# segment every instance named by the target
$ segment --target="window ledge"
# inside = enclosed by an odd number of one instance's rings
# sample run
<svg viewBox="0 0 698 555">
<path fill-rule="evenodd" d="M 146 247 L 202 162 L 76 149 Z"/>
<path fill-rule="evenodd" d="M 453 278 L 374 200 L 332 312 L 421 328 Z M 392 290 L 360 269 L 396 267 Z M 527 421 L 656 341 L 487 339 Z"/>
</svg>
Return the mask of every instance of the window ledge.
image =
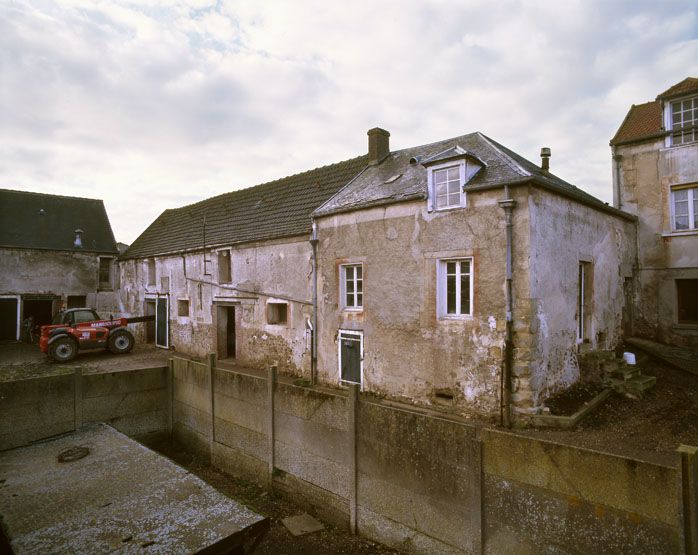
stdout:
<svg viewBox="0 0 698 555">
<path fill-rule="evenodd" d="M 363 307 L 359 308 L 347 307 L 342 307 L 342 312 L 358 313 L 362 313 L 363 311 Z"/>
<path fill-rule="evenodd" d="M 680 330 L 691 331 L 698 331 L 698 323 L 693 324 L 689 324 L 687 323 L 685 324 L 676 324 L 672 325 L 672 329 L 682 331 Z"/>
<path fill-rule="evenodd" d="M 698 229 L 690 229 L 692 230 L 679 231 L 665 232 L 660 235 L 663 237 L 674 237 L 689 236 L 698 235 Z"/>
<path fill-rule="evenodd" d="M 439 321 L 449 322 L 453 322 L 472 321 L 474 316 L 470 315 L 461 315 L 451 316 L 441 315 L 439 317 Z"/>
</svg>

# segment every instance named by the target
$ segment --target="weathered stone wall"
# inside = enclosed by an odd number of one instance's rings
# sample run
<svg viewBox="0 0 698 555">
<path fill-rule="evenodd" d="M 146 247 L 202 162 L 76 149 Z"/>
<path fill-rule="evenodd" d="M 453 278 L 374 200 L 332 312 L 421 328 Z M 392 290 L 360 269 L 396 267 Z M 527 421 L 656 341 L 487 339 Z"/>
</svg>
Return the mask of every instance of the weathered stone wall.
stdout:
<svg viewBox="0 0 698 555">
<path fill-rule="evenodd" d="M 0 295 L 44 294 L 57 296 L 61 298 L 56 304 L 56 309 L 66 305 L 68 296 L 86 296 L 87 305 L 106 315 L 110 313 L 118 314 L 118 305 L 116 296 L 113 290 L 100 290 L 99 285 L 99 257 L 97 253 L 0 248 Z"/>
<path fill-rule="evenodd" d="M 147 261 L 142 259 L 120 261 L 121 300 L 124 312 L 134 315 L 144 315 L 146 299 L 165 294 L 169 299 L 170 344 L 173 349 L 193 356 L 202 357 L 211 352 L 222 354 L 220 343 L 225 343 L 225 336 L 218 330 L 222 325 L 220 307 L 235 307 L 237 360 L 254 368 L 276 363 L 282 371 L 300 375 L 308 372 L 310 363 L 310 339 L 304 322 L 312 316 L 311 291 L 311 251 L 306 237 L 218 248 L 207 251 L 206 273 L 202 252 L 156 257 L 156 282 L 149 286 Z M 286 324 L 269 324 L 267 318 L 268 301 L 288 302 L 288 319 Z M 231 250 L 232 274 L 230 284 L 219 280 L 218 251 Z M 188 300 L 189 316 L 178 316 L 177 300 Z M 139 340 L 145 339 L 145 326 L 139 326 Z"/>
<path fill-rule="evenodd" d="M 623 338 L 622 317 L 625 303 L 624 281 L 632 278 L 636 259 L 635 222 L 601 212 L 581 204 L 533 187 L 527 200 L 530 217 L 530 293 L 527 299 L 518 299 L 516 332 L 514 342 L 517 349 L 515 386 L 520 408 L 528 403 L 533 410 L 552 393 L 579 380 L 577 325 L 579 262 L 585 262 L 592 275 L 586 292 L 589 297 L 586 303 L 589 314 L 586 324 L 587 350 L 613 350 Z"/>
<path fill-rule="evenodd" d="M 318 223 L 319 253 L 319 376 L 323 381 L 334 384 L 339 382 L 337 330 L 361 330 L 364 334 L 363 389 L 423 403 L 434 403 L 437 390 L 451 392 L 456 404 L 481 413 L 494 414 L 499 410 L 500 377 L 505 320 L 504 278 L 505 274 L 505 237 L 503 211 L 497 203 L 502 197 L 502 190 L 469 194 L 467 208 L 428 213 L 425 201 L 404 203 L 321 218 Z M 437 265 L 441 258 L 473 257 L 474 286 L 473 317 L 458 320 L 439 318 L 437 314 Z M 363 310 L 359 312 L 343 310 L 339 299 L 340 267 L 344 263 L 363 263 Z M 517 253 L 527 253 L 529 228 L 526 203 L 519 201 L 522 208 L 516 212 L 514 233 Z M 515 258 L 515 298 L 528 297 L 528 258 L 522 254 Z"/>
<path fill-rule="evenodd" d="M 680 465 L 663 465 L 621 457 L 491 429 L 480 429 L 461 419 L 444 417 L 360 395 L 356 403 L 344 392 L 279 383 L 271 390 L 267 379 L 222 369 L 213 369 L 213 406 L 210 393 L 210 370 L 206 365 L 176 360 L 174 390 L 176 406 L 174 428 L 177 439 L 211 457 L 214 464 L 232 474 L 268 486 L 289 495 L 322 518 L 346 527 L 354 516 L 358 533 L 409 553 L 586 553 L 600 550 L 611 553 L 680 553 L 683 549 L 685 517 L 696 478 L 683 479 Z"/>
<path fill-rule="evenodd" d="M 614 187 L 620 189 L 620 205 L 622 209 L 638 216 L 638 248 L 639 270 L 634 311 L 634 334 L 673 344 L 698 346 L 698 327 L 677 324 L 675 279 L 698 279 L 698 231 L 678 232 L 672 231 L 671 208 L 671 187 L 678 185 L 698 184 L 698 144 L 665 148 L 663 139 L 632 145 L 615 146 L 615 152 L 622 157 L 613 164 L 620 164 L 620 184 L 614 171 Z"/>
</svg>

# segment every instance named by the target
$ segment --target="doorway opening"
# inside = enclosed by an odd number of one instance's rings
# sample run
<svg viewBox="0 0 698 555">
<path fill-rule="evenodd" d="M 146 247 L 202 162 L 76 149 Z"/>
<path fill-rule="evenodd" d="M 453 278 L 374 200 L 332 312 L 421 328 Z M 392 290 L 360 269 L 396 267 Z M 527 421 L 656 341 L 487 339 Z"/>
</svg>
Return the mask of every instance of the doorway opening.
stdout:
<svg viewBox="0 0 698 555">
<path fill-rule="evenodd" d="M 145 322 L 145 340 L 147 344 L 155 344 L 155 320 L 153 319 Z M 155 316 L 156 312 L 156 302 L 153 300 L 146 300 L 144 308 L 146 316 Z"/>
<path fill-rule="evenodd" d="M 19 339 L 18 332 L 19 328 L 18 315 L 18 298 L 0 298 L 0 340 L 8 340 L 15 341 Z"/>
<path fill-rule="evenodd" d="M 236 358 L 236 313 L 235 306 L 217 306 L 217 354 L 219 359 Z"/>
</svg>

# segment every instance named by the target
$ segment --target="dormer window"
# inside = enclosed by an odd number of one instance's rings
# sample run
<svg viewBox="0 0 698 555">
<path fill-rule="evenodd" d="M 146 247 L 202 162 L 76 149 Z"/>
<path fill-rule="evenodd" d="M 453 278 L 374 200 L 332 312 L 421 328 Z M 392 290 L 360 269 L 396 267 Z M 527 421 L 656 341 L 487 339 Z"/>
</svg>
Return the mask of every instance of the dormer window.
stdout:
<svg viewBox="0 0 698 555">
<path fill-rule="evenodd" d="M 464 187 L 486 165 L 483 161 L 473 154 L 456 145 L 446 150 L 420 161 L 422 165 L 426 168 L 428 180 L 428 210 L 447 210 L 466 206 L 466 195 Z"/>
<path fill-rule="evenodd" d="M 698 141 L 698 96 L 695 96 L 670 102 L 670 107 L 668 117 L 667 127 L 670 131 L 671 145 L 676 146 Z"/>
<path fill-rule="evenodd" d="M 451 165 L 444 167 L 436 167 L 430 169 L 431 190 L 434 200 L 434 206 L 436 210 L 465 206 L 465 193 L 463 192 L 464 180 L 463 178 L 464 174 L 463 170 L 464 162 L 460 162 L 455 165 Z"/>
</svg>

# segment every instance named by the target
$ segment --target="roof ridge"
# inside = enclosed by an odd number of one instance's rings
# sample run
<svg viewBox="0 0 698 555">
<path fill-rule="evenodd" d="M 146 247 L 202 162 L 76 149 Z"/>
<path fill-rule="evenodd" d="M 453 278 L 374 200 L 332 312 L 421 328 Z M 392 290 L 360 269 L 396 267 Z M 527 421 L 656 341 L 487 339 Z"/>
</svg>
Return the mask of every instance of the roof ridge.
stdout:
<svg viewBox="0 0 698 555">
<path fill-rule="evenodd" d="M 12 189 L 8 189 L 0 188 L 0 193 L 15 193 L 31 195 L 57 198 L 79 200 L 93 201 L 103 203 L 103 199 L 99 199 L 87 197 L 78 197 L 65 195 L 61 195 L 50 193 L 43 193 L 32 191 L 27 191 Z"/>
<path fill-rule="evenodd" d="M 516 172 L 517 168 L 522 175 L 528 177 L 533 174 L 524 168 L 518 162 L 505 152 L 502 150 L 510 150 L 478 131 L 475 133 L 484 140 L 504 159 L 505 163 L 510 162 L 508 165 Z"/>
</svg>

